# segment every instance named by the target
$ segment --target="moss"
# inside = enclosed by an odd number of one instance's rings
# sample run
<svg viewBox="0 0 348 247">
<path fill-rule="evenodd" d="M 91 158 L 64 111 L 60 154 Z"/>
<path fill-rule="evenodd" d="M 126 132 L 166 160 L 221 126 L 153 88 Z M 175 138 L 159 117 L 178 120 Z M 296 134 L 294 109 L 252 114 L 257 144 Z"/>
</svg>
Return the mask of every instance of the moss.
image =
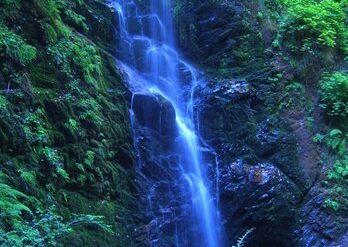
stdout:
<svg viewBox="0 0 348 247">
<path fill-rule="evenodd" d="M 111 22 L 114 14 L 104 5 L 95 0 L 69 2 L 71 1 L 42 0 L 36 1 L 0 2 L 0 19 L 2 32 L 9 34 L 8 37 L 18 41 L 18 47 L 11 47 L 11 53 L 7 52 L 7 48 L 0 42 L 0 64 L 2 68 L 0 85 L 4 88 L 8 86 L 5 82 L 10 82 L 7 94 L 0 94 L 0 162 L 2 171 L 11 179 L 10 187 L 26 196 L 19 196 L 17 200 L 31 210 L 34 214 L 24 213 L 19 222 L 28 225 L 42 216 L 36 214 L 36 210 L 44 214 L 52 205 L 56 207 L 55 215 L 64 217 L 62 224 L 74 218 L 74 214 L 103 215 L 113 227 L 118 237 L 108 233 L 92 224 L 77 228 L 62 241 L 68 246 L 121 246 L 127 244 L 131 246 L 134 239 L 130 238 L 133 227 L 130 213 L 124 208 L 132 208 L 135 201 L 133 197 L 133 163 L 132 142 L 127 107 L 119 74 L 111 54 L 104 51 L 96 44 L 102 44 L 102 48 L 111 47 Z M 2 229 L 5 233 L 10 232 L 12 225 L 6 224 Z M 23 47 L 36 55 L 19 52 Z"/>
</svg>

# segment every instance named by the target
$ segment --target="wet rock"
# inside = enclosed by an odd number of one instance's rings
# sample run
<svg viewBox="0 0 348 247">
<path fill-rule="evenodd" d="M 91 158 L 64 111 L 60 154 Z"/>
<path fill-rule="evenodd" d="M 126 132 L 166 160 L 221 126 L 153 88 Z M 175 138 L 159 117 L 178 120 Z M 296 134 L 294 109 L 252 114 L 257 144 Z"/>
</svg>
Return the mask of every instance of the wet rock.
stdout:
<svg viewBox="0 0 348 247">
<path fill-rule="evenodd" d="M 280 134 L 279 130 L 272 128 L 273 126 L 271 121 L 272 120 L 268 118 L 259 125 L 257 131 L 256 136 L 259 146 L 258 144 L 256 152 L 262 157 L 266 157 L 270 154 L 276 153 L 277 149 L 277 144 L 279 140 L 280 136 Z"/>
<path fill-rule="evenodd" d="M 242 80 L 229 80 L 217 79 L 209 83 L 203 88 L 197 90 L 197 97 L 201 99 L 200 106 L 200 129 L 205 139 L 216 151 L 220 159 L 219 179 L 220 203 L 221 211 L 228 237 L 231 244 L 249 228 L 256 227 L 257 229 L 253 234 L 250 246 L 296 246 L 296 242 L 293 234 L 297 220 L 298 210 L 301 201 L 305 180 L 298 168 L 296 157 L 296 148 L 292 136 L 283 131 L 284 127 L 279 119 L 267 115 L 265 111 L 260 108 L 269 97 L 262 97 L 253 84 Z"/>
<path fill-rule="evenodd" d="M 317 185 L 312 188 L 309 192 L 307 196 L 303 207 L 301 211 L 301 221 L 302 227 L 297 233 L 300 238 L 300 242 L 301 246 L 308 247 L 331 247 L 348 246 L 348 222 L 347 218 L 339 218 L 334 214 L 323 207 L 323 204 L 326 198 L 326 191 L 321 188 Z"/>
<path fill-rule="evenodd" d="M 175 121 L 176 116 L 174 107 L 166 100 L 162 96 L 158 95 L 150 94 L 135 94 L 133 97 L 132 107 L 135 114 L 140 125 L 147 127 L 153 130 L 158 131 L 161 135 L 170 137 L 174 136 L 176 129 Z"/>
<path fill-rule="evenodd" d="M 249 117 L 253 114 L 251 105 L 254 99 L 254 92 L 252 87 L 248 82 L 240 80 L 216 80 L 214 79 L 202 88 L 198 88 L 196 94 L 200 101 L 199 103 L 195 103 L 201 108 L 197 109 L 199 113 L 199 120 L 201 128 L 201 133 L 205 140 L 219 151 L 221 156 L 228 160 L 230 156 L 236 157 L 248 153 L 248 147 L 244 144 L 236 143 L 237 140 L 244 140 L 247 135 L 252 135 L 252 130 L 246 125 L 240 123 L 246 123 Z"/>
<path fill-rule="evenodd" d="M 269 163 L 262 163 L 252 166 L 240 159 L 227 166 L 224 166 L 221 171 L 220 186 L 221 196 L 220 200 L 222 213 L 225 217 L 225 228 L 229 229 L 228 234 L 229 241 L 233 242 L 247 229 L 255 227 L 250 246 L 293 246 L 293 242 L 288 234 L 292 228 L 292 220 L 296 215 L 296 209 L 302 195 L 298 187 L 283 173 L 275 166 Z"/>
<path fill-rule="evenodd" d="M 194 2 L 188 6 L 188 12 L 185 8 L 185 13 L 179 16 L 178 22 L 180 37 L 180 44 L 187 53 L 190 53 L 190 55 L 199 59 L 209 66 L 217 67 L 221 65 L 221 59 L 224 55 L 229 54 L 227 61 L 229 65 L 233 65 L 235 59 L 231 54 L 236 46 L 240 37 L 245 33 L 245 24 L 243 21 L 242 16 L 245 11 L 245 8 L 241 1 L 218 1 L 213 3 L 210 1 L 206 1 L 203 3 L 199 1 Z"/>
</svg>

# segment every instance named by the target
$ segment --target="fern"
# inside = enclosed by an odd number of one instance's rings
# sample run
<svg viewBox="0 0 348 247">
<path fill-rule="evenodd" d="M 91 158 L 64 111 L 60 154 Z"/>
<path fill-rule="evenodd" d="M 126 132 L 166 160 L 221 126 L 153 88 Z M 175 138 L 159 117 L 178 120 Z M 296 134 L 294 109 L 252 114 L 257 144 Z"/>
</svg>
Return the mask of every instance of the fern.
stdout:
<svg viewBox="0 0 348 247">
<path fill-rule="evenodd" d="M 64 222 L 62 217 L 56 214 L 52 207 L 48 212 L 36 218 L 30 223 L 24 222 L 17 223 L 12 231 L 6 231 L 0 227 L 0 240 L 1 246 L 21 247 L 24 246 L 40 247 L 49 246 L 60 246 L 59 242 L 62 237 L 74 232 L 74 227 L 84 225 L 95 225 L 109 233 L 113 233 L 112 228 L 104 222 L 104 217 L 92 215 L 74 215 L 74 218 L 68 222 Z"/>
<path fill-rule="evenodd" d="M 6 98 L 5 97 L 0 95 L 0 112 L 3 108 L 4 109 L 8 106 L 8 102 Z"/>
<path fill-rule="evenodd" d="M 68 20 L 72 21 L 74 23 L 78 26 L 82 28 L 85 32 L 88 32 L 89 28 L 86 24 L 85 22 L 86 18 L 85 17 L 78 14 L 72 10 L 67 10 L 64 12 Z"/>
<path fill-rule="evenodd" d="M 36 48 L 26 43 L 22 37 L 9 30 L 6 26 L 1 23 L 0 24 L 0 55 L 4 50 L 4 54 L 8 56 L 12 59 L 21 63 L 21 64 L 26 65 L 30 63 L 35 60 L 37 56 L 37 52 Z"/>
<path fill-rule="evenodd" d="M 244 247 L 246 242 L 246 240 L 251 233 L 255 231 L 256 228 L 250 228 L 252 229 L 248 229 L 237 241 L 237 245 L 233 245 L 232 247 Z"/>
<path fill-rule="evenodd" d="M 23 193 L 13 188 L 0 180 L 0 217 L 19 218 L 20 218 L 21 213 L 24 211 L 31 213 L 31 210 L 20 201 L 20 199 L 25 199 L 29 198 Z M 0 173 L 1 177 L 5 177 L 3 173 Z"/>
<path fill-rule="evenodd" d="M 31 186 L 36 186 L 37 182 L 37 179 L 35 173 L 28 171 L 24 169 L 19 169 L 18 171 L 20 175 L 20 178 L 27 184 Z"/>
<path fill-rule="evenodd" d="M 74 215 L 75 217 L 75 219 L 70 222 L 69 225 L 72 227 L 76 225 L 95 225 L 99 227 L 105 231 L 109 233 L 113 233 L 112 226 L 109 225 L 105 223 L 105 218 L 104 216 L 88 215 Z"/>
</svg>

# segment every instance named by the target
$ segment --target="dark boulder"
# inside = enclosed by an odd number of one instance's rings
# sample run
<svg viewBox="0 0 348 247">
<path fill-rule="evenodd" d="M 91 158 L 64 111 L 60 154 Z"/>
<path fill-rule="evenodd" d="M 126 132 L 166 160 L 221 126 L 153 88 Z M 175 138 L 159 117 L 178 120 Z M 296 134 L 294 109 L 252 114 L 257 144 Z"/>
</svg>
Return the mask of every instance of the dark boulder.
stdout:
<svg viewBox="0 0 348 247">
<path fill-rule="evenodd" d="M 252 235 L 250 246 L 293 246 L 294 242 L 289 234 L 292 230 L 293 224 L 293 219 L 296 215 L 297 205 L 301 199 L 302 195 L 298 187 L 283 173 L 276 167 L 269 163 L 261 163 L 253 166 L 249 165 L 242 160 L 238 160 L 221 168 L 220 186 L 221 196 L 220 200 L 222 213 L 225 217 L 225 229 L 228 229 L 228 238 L 232 243 L 249 228 L 256 228 Z"/>
</svg>

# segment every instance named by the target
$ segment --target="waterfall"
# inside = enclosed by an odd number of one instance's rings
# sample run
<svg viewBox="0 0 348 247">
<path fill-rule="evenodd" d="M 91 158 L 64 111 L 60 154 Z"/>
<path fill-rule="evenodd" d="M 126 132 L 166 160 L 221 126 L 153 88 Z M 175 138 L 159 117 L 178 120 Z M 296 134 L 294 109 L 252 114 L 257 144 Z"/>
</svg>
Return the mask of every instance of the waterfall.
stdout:
<svg viewBox="0 0 348 247">
<path fill-rule="evenodd" d="M 182 58 L 176 48 L 172 10 L 172 2 L 168 0 L 148 0 L 149 8 L 141 11 L 139 2 L 130 0 L 115 0 L 109 2 L 110 7 L 114 10 L 118 19 L 117 55 L 120 66 L 128 77 L 129 86 L 133 94 L 131 105 L 132 126 L 134 131 L 136 150 L 138 157 L 138 182 L 143 184 L 142 191 L 147 194 L 143 207 L 149 223 L 149 228 L 157 230 L 148 234 L 151 246 L 200 246 L 215 247 L 222 246 L 219 217 L 217 205 L 218 200 L 212 196 L 213 186 L 219 187 L 208 180 L 208 165 L 203 156 L 203 143 L 195 127 L 194 114 L 194 89 L 201 83 L 199 71 Z M 158 120 L 154 121 L 154 113 L 147 108 L 154 105 L 143 106 L 142 111 L 143 121 L 151 124 L 156 122 L 156 127 L 161 134 L 168 126 L 163 125 L 161 118 L 170 114 L 172 106 L 175 116 L 175 133 L 171 145 L 163 151 L 158 151 L 157 143 L 144 148 L 140 147 L 145 139 L 136 127 L 135 101 L 139 99 L 138 95 L 142 95 L 142 100 L 168 102 L 170 106 L 165 114 L 160 110 Z M 151 165 L 162 175 L 149 175 L 150 165 L 144 160 L 150 156 L 155 156 Z M 172 237 L 171 243 L 161 244 L 163 236 L 162 231 L 168 232 L 169 238 Z M 146 103 L 142 101 L 136 104 L 141 106 Z M 171 227 L 174 223 L 175 227 Z"/>
</svg>

